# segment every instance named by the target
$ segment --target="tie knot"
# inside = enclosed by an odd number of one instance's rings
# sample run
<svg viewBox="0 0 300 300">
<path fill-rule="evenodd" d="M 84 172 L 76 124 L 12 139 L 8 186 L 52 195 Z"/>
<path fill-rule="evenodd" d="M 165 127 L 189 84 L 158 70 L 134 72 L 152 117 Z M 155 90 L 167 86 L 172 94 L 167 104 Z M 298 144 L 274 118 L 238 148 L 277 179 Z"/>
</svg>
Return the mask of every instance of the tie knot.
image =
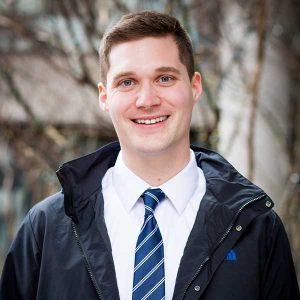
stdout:
<svg viewBox="0 0 300 300">
<path fill-rule="evenodd" d="M 166 197 L 164 193 L 161 189 L 157 188 L 158 189 L 147 189 L 142 195 L 144 201 L 145 207 L 145 214 L 149 214 L 151 213 L 153 214 L 159 202 L 165 198 Z"/>
</svg>

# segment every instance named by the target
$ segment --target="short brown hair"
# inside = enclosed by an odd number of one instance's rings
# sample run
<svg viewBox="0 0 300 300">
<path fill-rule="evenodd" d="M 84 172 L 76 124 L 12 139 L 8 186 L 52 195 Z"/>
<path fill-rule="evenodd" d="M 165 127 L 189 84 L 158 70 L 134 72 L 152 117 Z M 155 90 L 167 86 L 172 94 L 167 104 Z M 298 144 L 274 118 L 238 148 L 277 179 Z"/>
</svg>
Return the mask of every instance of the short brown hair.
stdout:
<svg viewBox="0 0 300 300">
<path fill-rule="evenodd" d="M 109 55 L 111 50 L 114 45 L 125 42 L 141 39 L 147 37 L 157 37 L 172 36 L 176 42 L 179 52 L 180 61 L 186 66 L 190 79 L 192 79 L 194 72 L 194 62 L 192 46 L 190 38 L 188 34 L 177 19 L 166 14 L 150 11 L 142 11 L 144 12 L 131 13 L 124 16 L 110 29 L 104 34 L 99 52 L 100 62 L 100 71 L 101 81 L 106 84 L 106 78 L 109 67 Z"/>
</svg>

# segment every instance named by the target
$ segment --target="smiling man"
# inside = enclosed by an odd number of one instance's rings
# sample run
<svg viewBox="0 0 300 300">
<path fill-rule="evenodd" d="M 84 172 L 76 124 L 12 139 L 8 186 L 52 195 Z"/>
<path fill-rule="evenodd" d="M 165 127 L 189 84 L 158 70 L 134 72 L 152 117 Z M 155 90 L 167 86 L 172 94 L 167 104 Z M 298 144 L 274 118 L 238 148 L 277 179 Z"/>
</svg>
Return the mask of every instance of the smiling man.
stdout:
<svg viewBox="0 0 300 300">
<path fill-rule="evenodd" d="M 176 42 L 171 35 L 153 37 L 145 37 L 118 44 L 112 47 L 109 54 L 109 69 L 106 76 L 106 87 L 103 82 L 99 84 L 101 106 L 109 112 L 118 136 L 121 146 L 124 162 L 129 169 L 152 186 L 160 185 L 173 177 L 185 167 L 190 160 L 189 131 L 193 106 L 201 94 L 201 79 L 200 74 L 196 72 L 189 76 L 187 68 L 180 59 L 179 52 Z"/>
<path fill-rule="evenodd" d="M 126 15 L 103 36 L 100 52 L 101 81 L 98 86 L 100 107 L 109 113 L 118 136 L 119 142 L 108 145 L 91 154 L 64 164 L 57 172 L 63 191 L 46 199 L 29 211 L 9 251 L 2 274 L 0 299 L 125 299 L 140 300 L 183 299 L 228 300 L 237 299 L 250 300 L 299 299 L 299 292 L 294 267 L 286 234 L 279 218 L 272 209 L 274 203 L 264 192 L 241 175 L 223 158 L 215 152 L 190 146 L 189 133 L 192 110 L 202 91 L 200 74 L 195 72 L 191 42 L 186 32 L 175 18 L 155 12 L 143 12 Z"/>
</svg>

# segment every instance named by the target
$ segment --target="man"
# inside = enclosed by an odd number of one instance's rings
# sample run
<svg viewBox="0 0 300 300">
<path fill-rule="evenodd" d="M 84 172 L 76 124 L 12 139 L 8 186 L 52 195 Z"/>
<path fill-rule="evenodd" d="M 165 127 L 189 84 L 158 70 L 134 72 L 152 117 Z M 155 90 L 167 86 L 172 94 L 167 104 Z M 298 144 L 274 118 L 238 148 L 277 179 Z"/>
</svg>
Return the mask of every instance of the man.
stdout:
<svg viewBox="0 0 300 300">
<path fill-rule="evenodd" d="M 201 78 L 199 72 L 195 72 L 190 39 L 177 20 L 169 16 L 153 12 L 143 12 L 124 16 L 103 38 L 100 54 L 102 83 L 99 84 L 99 105 L 109 113 L 120 142 L 108 145 L 91 154 L 64 164 L 57 172 L 63 191 L 52 196 L 35 206 L 27 215 L 8 254 L 3 271 L 1 283 L 1 299 L 180 299 L 250 299 L 299 299 L 299 291 L 287 237 L 281 222 L 272 209 L 273 203 L 265 193 L 242 176 L 221 156 L 211 151 L 194 147 L 191 151 L 189 143 L 189 132 L 192 110 L 201 93 Z"/>
</svg>

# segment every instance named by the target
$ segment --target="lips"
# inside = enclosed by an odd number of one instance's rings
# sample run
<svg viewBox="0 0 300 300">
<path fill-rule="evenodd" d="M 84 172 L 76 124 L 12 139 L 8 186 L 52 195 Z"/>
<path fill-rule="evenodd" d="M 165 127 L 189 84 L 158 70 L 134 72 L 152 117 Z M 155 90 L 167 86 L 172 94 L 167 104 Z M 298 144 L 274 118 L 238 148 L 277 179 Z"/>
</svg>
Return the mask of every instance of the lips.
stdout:
<svg viewBox="0 0 300 300">
<path fill-rule="evenodd" d="M 150 125 L 158 123 L 165 121 L 168 117 L 169 116 L 159 116 L 161 117 L 152 118 L 134 119 L 133 121 L 138 124 L 143 124 Z"/>
</svg>

